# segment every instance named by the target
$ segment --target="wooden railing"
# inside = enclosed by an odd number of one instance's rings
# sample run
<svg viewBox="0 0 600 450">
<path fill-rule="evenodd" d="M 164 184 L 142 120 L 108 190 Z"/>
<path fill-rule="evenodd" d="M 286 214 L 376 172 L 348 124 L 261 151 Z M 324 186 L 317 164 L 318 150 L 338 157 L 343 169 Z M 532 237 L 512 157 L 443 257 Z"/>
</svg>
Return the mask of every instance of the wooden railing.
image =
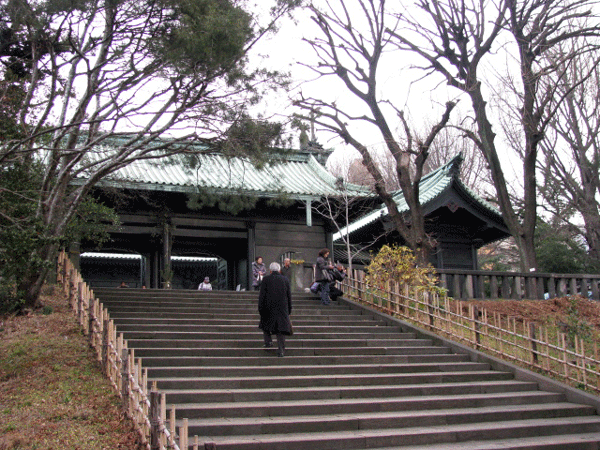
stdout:
<svg viewBox="0 0 600 450">
<path fill-rule="evenodd" d="M 59 254 L 57 269 L 57 284 L 61 287 L 76 315 L 84 334 L 89 337 L 90 344 L 96 352 L 96 356 L 116 392 L 122 399 L 125 412 L 133 422 L 141 437 L 143 445 L 150 450 L 173 450 L 188 449 L 188 433 L 187 420 L 183 419 L 183 425 L 179 427 L 179 436 L 176 435 L 176 410 L 171 408 L 167 427 L 165 394 L 157 391 L 155 382 L 149 393 L 147 370 L 143 368 L 141 359 L 135 359 L 134 349 L 129 349 L 121 333 L 117 335 L 114 323 L 110 318 L 108 312 L 89 288 L 71 262 L 65 252 Z M 198 449 L 198 440 L 196 436 L 194 448 Z"/>
<path fill-rule="evenodd" d="M 552 377 L 576 387 L 600 393 L 600 363 L 597 343 L 591 340 L 585 340 L 572 330 L 566 332 L 551 326 L 542 326 L 534 322 L 520 321 L 513 317 L 506 317 L 496 313 L 489 314 L 487 310 L 478 308 L 472 304 L 434 293 L 424 291 L 408 286 L 390 282 L 385 286 L 369 286 L 366 282 L 365 272 L 354 270 L 343 282 L 342 287 L 345 297 L 406 321 L 411 322 L 430 331 L 455 341 L 461 342 L 474 348 Z"/>
<path fill-rule="evenodd" d="M 568 274 L 504 272 L 446 269 L 436 269 L 440 282 L 440 286 L 448 289 L 448 295 L 456 299 L 529 299 L 533 300 L 560 297 L 577 294 L 600 301 L 600 275 L 592 274 Z"/>
</svg>

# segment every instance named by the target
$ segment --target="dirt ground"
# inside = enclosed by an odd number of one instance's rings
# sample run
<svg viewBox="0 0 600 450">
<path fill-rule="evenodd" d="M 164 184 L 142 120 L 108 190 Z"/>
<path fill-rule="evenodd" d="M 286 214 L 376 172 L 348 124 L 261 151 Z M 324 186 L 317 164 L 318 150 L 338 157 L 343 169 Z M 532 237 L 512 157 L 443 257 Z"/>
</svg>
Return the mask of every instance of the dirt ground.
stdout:
<svg viewBox="0 0 600 450">
<path fill-rule="evenodd" d="M 141 450 L 139 438 L 131 422 L 122 412 L 121 401 L 103 373 L 66 300 L 51 288 L 46 290 L 42 300 L 47 309 L 19 316 L 0 317 L 0 450 L 52 450 L 61 449 L 84 450 Z"/>
<path fill-rule="evenodd" d="M 501 300 L 471 301 L 467 303 L 478 305 L 478 307 L 487 309 L 488 313 L 493 312 L 497 312 L 505 316 L 536 323 L 542 325 L 547 324 L 558 325 L 561 323 L 568 323 L 572 321 L 572 317 L 576 317 L 579 321 L 587 323 L 596 333 L 600 333 L 600 302 L 577 296 L 578 297 L 566 297 L 544 300 L 527 301 L 511 300 Z"/>
</svg>

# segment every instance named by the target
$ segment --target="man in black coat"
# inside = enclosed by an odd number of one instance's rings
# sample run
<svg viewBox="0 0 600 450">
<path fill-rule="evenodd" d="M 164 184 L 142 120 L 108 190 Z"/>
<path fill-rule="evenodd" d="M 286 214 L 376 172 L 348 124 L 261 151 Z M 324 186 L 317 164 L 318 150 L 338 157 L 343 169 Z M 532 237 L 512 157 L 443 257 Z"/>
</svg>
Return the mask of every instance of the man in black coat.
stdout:
<svg viewBox="0 0 600 450">
<path fill-rule="evenodd" d="M 272 347 L 272 334 L 277 335 L 278 349 L 277 355 L 283 358 L 285 349 L 285 335 L 292 335 L 292 325 L 289 316 L 292 310 L 291 291 L 289 280 L 280 273 L 280 265 L 274 261 L 269 267 L 271 274 L 264 277 L 260 286 L 258 308 L 260 316 L 259 328 L 263 330 L 265 348 Z"/>
</svg>

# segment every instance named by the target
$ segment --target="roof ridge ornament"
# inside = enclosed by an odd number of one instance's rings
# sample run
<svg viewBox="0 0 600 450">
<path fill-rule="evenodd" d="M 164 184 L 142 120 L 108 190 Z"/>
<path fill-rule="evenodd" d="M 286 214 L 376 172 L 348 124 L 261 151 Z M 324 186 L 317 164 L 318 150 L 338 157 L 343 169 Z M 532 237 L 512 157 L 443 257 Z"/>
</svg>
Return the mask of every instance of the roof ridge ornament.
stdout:
<svg viewBox="0 0 600 450">
<path fill-rule="evenodd" d="M 450 166 L 449 169 L 449 173 L 452 178 L 458 178 L 458 177 L 460 173 L 460 169 L 463 161 L 464 161 L 464 157 L 461 150 L 448 164 Z"/>
</svg>

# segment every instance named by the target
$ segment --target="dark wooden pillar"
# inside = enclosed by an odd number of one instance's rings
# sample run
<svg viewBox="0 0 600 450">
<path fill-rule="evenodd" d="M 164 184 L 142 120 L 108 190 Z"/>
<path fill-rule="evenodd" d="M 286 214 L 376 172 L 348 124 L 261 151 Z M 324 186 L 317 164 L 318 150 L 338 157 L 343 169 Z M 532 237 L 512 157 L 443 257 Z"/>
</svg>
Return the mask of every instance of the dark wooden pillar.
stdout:
<svg viewBox="0 0 600 450">
<path fill-rule="evenodd" d="M 248 290 L 252 290 L 252 271 L 251 266 L 254 261 L 256 257 L 256 234 L 255 223 L 251 222 L 247 224 L 248 259 L 247 282 Z"/>
</svg>

